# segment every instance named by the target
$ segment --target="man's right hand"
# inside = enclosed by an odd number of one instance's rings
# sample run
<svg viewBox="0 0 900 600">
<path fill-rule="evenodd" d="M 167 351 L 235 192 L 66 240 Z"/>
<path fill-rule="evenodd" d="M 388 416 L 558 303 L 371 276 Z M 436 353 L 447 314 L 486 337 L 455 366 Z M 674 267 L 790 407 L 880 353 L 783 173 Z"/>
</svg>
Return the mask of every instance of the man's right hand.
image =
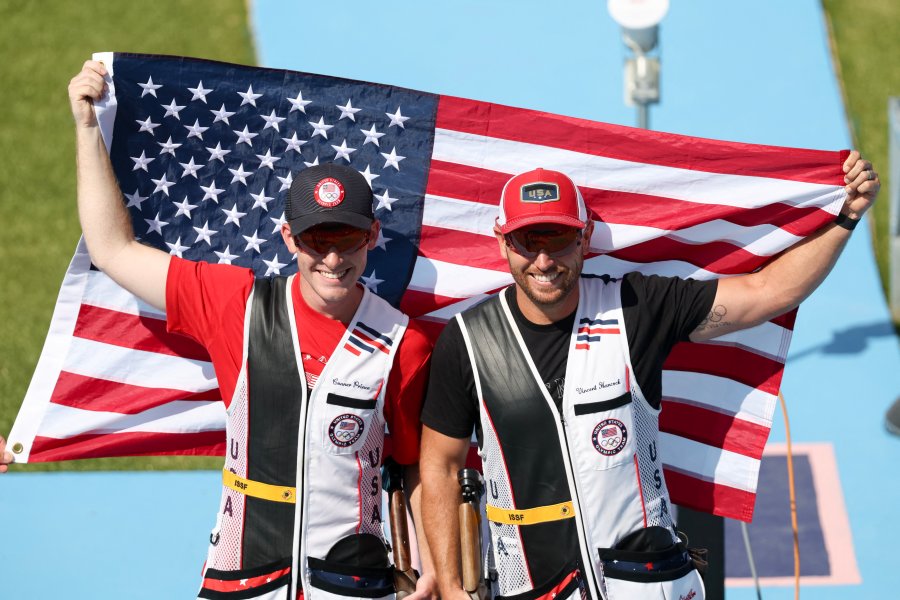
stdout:
<svg viewBox="0 0 900 600">
<path fill-rule="evenodd" d="M 107 74 L 107 70 L 101 62 L 90 60 L 85 62 L 81 70 L 69 83 L 68 92 L 72 111 L 77 127 L 97 127 L 97 122 L 93 108 L 93 103 L 99 100 L 109 90 L 104 78 Z"/>
<path fill-rule="evenodd" d="M 122 287 L 158 309 L 165 310 L 165 289 L 168 266 L 171 258 L 168 253 L 135 241 L 130 215 L 125 206 L 93 109 L 93 103 L 100 100 L 108 90 L 104 77 L 109 72 L 101 62 L 87 61 L 80 72 L 70 81 L 68 92 L 73 116 L 75 120 L 77 191 L 79 215 L 85 243 L 89 251 L 92 263 Z"/>
<path fill-rule="evenodd" d="M 11 453 L 6 451 L 6 440 L 0 435 L 0 473 L 4 473 L 8 471 L 8 465 L 14 462 L 14 457 Z"/>
</svg>

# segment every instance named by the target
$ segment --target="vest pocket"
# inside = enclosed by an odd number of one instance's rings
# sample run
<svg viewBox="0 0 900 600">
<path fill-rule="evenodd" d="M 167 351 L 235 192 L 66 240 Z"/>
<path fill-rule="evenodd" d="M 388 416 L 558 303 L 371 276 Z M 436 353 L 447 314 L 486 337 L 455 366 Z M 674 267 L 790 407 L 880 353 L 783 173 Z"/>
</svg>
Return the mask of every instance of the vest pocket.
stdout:
<svg viewBox="0 0 900 600">
<path fill-rule="evenodd" d="M 291 582 L 291 558 L 289 557 L 278 561 L 250 569 L 224 571 L 211 568 L 205 570 L 198 598 L 213 600 L 239 600 L 259 598 L 270 598 L 280 594 L 286 594 Z"/>
<path fill-rule="evenodd" d="M 358 450 L 362 445 L 368 434 L 368 429 L 372 422 L 377 403 L 377 399 L 359 398 L 345 396 L 334 393 L 328 393 L 323 411 L 325 417 L 324 421 L 323 444 L 325 451 L 334 454 L 350 454 Z"/>
<path fill-rule="evenodd" d="M 346 537 L 333 546 L 325 559 L 307 557 L 310 585 L 318 591 L 311 595 L 316 598 L 334 596 L 344 598 L 392 598 L 394 594 L 393 572 L 384 542 L 372 534 L 360 534 Z"/>
<path fill-rule="evenodd" d="M 679 542 L 672 542 L 670 530 L 660 527 L 651 527 L 636 531 L 622 539 L 614 548 L 599 548 L 598 554 L 609 598 L 616 599 L 646 598 L 652 600 L 702 600 L 704 593 L 702 581 L 686 548 Z"/>
<path fill-rule="evenodd" d="M 572 420 L 579 460 L 585 460 L 587 465 L 596 470 L 610 469 L 631 461 L 634 453 L 634 435 L 631 392 L 626 393 L 611 399 L 573 404 Z"/>
</svg>

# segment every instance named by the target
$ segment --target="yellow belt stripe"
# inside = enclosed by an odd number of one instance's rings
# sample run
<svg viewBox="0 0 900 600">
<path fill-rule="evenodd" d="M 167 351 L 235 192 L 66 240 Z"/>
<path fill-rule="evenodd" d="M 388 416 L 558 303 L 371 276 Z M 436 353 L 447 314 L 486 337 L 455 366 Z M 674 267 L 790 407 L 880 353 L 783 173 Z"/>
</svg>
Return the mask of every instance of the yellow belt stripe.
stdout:
<svg viewBox="0 0 900 600">
<path fill-rule="evenodd" d="M 245 495 L 276 502 L 292 503 L 296 503 L 296 488 L 283 486 L 278 486 L 250 480 L 241 477 L 227 470 L 223 470 L 223 484 L 227 487 Z"/>
<path fill-rule="evenodd" d="M 510 510 L 488 505 L 486 507 L 486 515 L 489 520 L 498 523 L 520 525 L 528 525 L 565 519 L 574 517 L 574 509 L 572 501 L 557 504 L 526 509 Z"/>
</svg>

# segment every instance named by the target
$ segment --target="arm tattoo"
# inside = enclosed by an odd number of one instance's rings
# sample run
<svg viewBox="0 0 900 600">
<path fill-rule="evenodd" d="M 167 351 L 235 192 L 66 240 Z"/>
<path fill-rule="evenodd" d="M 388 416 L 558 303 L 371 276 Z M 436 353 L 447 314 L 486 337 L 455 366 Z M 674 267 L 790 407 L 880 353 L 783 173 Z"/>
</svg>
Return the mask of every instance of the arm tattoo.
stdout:
<svg viewBox="0 0 900 600">
<path fill-rule="evenodd" d="M 714 329 L 729 325 L 730 321 L 725 318 L 727 314 L 727 310 L 725 306 L 720 304 L 713 307 L 705 318 L 700 323 L 696 328 L 695 331 L 701 331 Z"/>
</svg>

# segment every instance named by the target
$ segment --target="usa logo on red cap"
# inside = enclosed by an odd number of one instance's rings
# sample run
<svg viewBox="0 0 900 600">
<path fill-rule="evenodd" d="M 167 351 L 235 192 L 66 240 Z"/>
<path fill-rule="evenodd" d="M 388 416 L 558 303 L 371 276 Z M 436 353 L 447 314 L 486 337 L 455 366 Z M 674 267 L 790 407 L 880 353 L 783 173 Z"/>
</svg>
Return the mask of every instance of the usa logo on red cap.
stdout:
<svg viewBox="0 0 900 600">
<path fill-rule="evenodd" d="M 520 191 L 521 196 L 520 201 L 528 203 L 538 203 L 556 201 L 560 200 L 559 187 L 557 184 L 548 182 L 536 182 L 527 184 L 521 186 Z"/>
<path fill-rule="evenodd" d="M 343 201 L 345 194 L 344 188 L 340 181 L 334 178 L 328 177 L 319 181 L 315 187 L 313 196 L 316 202 L 320 205 L 327 208 L 333 207 L 339 204 Z"/>
</svg>

